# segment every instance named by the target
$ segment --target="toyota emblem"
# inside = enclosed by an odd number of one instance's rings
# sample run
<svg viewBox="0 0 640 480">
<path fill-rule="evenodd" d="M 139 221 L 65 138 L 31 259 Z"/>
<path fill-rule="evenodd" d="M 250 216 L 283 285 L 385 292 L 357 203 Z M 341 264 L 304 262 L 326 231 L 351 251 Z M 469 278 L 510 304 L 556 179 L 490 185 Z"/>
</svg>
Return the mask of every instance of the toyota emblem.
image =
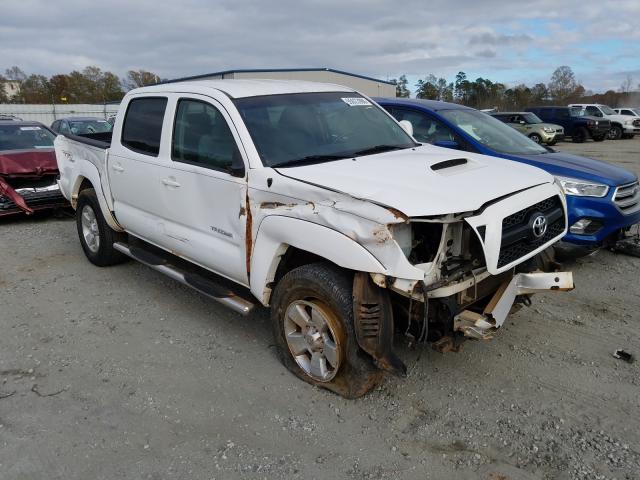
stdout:
<svg viewBox="0 0 640 480">
<path fill-rule="evenodd" d="M 543 237 L 547 230 L 547 218 L 541 214 L 533 219 L 532 226 L 532 230 L 533 236 L 537 239 Z"/>
</svg>

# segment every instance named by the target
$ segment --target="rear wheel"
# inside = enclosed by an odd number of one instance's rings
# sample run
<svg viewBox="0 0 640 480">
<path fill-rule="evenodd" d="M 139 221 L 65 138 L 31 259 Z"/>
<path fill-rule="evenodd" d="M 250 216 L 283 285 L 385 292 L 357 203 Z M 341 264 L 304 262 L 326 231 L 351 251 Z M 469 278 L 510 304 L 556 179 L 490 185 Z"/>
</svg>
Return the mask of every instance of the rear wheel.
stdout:
<svg viewBox="0 0 640 480">
<path fill-rule="evenodd" d="M 352 290 L 353 276 L 330 264 L 316 263 L 299 267 L 286 274 L 275 287 L 271 307 L 272 327 L 279 357 L 287 368 L 304 381 L 332 391 L 347 398 L 356 398 L 362 396 L 374 387 L 382 377 L 382 371 L 375 366 L 372 359 L 357 344 L 354 327 Z"/>
<path fill-rule="evenodd" d="M 106 222 L 104 218 L 94 188 L 89 188 L 81 191 L 78 197 L 76 212 L 76 219 L 77 229 L 81 244 L 85 254 L 92 263 L 98 266 L 107 266 L 121 263 L 129 258 L 112 247 L 114 242 L 126 240 L 126 234 L 114 231 Z"/>
<path fill-rule="evenodd" d="M 621 138 L 623 134 L 622 128 L 621 127 L 617 125 L 612 125 L 608 133 L 608 138 L 612 140 L 617 140 Z"/>
<path fill-rule="evenodd" d="M 537 133 L 533 133 L 529 135 L 529 138 L 535 142 L 536 143 L 540 144 L 542 140 L 540 135 L 536 134 Z"/>
<path fill-rule="evenodd" d="M 599 135 L 597 136 L 593 136 L 593 140 L 596 142 L 601 142 L 605 140 L 606 139 L 606 135 Z"/>
<path fill-rule="evenodd" d="M 586 141 L 588 139 L 589 135 L 587 130 L 583 127 L 578 127 L 572 136 L 572 139 L 574 143 L 582 143 Z"/>
</svg>

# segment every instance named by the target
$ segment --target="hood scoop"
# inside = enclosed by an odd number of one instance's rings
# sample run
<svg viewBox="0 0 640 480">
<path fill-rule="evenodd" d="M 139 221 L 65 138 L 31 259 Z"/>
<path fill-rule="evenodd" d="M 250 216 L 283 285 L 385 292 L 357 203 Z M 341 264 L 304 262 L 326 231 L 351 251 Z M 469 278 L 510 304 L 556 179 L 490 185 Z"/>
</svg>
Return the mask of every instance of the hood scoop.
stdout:
<svg viewBox="0 0 640 480">
<path fill-rule="evenodd" d="M 457 159 L 452 159 L 443 161 L 433 164 L 430 168 L 434 171 L 450 168 L 457 166 L 468 164 L 468 160 L 464 158 L 459 158 Z"/>
</svg>

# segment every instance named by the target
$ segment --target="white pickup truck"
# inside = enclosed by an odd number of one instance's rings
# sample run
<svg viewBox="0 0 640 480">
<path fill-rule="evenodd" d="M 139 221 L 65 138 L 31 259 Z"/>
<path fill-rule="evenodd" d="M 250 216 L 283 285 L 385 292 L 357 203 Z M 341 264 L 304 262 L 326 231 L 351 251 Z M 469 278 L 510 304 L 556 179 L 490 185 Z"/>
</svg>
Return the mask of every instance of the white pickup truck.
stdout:
<svg viewBox="0 0 640 480">
<path fill-rule="evenodd" d="M 528 302 L 529 294 L 542 290 L 567 290 L 574 287 L 570 272 L 535 273 L 532 259 L 566 233 L 566 208 L 562 190 L 546 172 L 518 163 L 416 143 L 409 123 L 400 124 L 366 96 L 339 85 L 262 80 L 224 80 L 166 84 L 132 90 L 124 97 L 111 134 L 57 136 L 55 143 L 62 192 L 75 208 L 80 241 L 88 260 L 99 266 L 111 265 L 131 257 L 246 315 L 257 304 L 270 307 L 274 335 L 282 363 L 302 379 L 351 398 L 365 394 L 377 382 L 384 370 L 402 374 L 407 370 L 393 350 L 394 331 L 400 330 L 417 341 L 431 341 L 440 351 L 455 350 L 463 338 L 488 339 L 500 328 L 515 301 Z"/>
</svg>

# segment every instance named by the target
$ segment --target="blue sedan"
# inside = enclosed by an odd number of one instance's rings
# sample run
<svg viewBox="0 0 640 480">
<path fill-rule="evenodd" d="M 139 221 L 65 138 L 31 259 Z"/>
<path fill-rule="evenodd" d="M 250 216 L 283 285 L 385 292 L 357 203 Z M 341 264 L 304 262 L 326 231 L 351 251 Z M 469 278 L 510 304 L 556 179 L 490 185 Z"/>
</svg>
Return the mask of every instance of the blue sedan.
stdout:
<svg viewBox="0 0 640 480">
<path fill-rule="evenodd" d="M 563 186 L 567 199 L 569 230 L 561 246 L 576 251 L 591 250 L 616 241 L 624 229 L 640 222 L 640 189 L 637 176 L 626 169 L 598 160 L 555 151 L 537 144 L 515 130 L 487 114 L 471 108 L 451 103 L 419 99 L 377 98 L 376 101 L 399 121 L 404 120 L 411 122 L 416 140 L 425 143 L 498 157 L 531 165 L 543 169 L 555 176 Z"/>
</svg>

